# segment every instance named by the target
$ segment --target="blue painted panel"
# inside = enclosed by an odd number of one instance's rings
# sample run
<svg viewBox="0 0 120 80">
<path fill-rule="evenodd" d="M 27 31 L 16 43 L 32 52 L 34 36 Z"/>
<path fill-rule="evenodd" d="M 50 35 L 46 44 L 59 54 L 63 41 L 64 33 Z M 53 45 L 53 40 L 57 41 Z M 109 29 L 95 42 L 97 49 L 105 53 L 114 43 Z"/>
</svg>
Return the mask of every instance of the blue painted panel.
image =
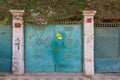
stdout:
<svg viewBox="0 0 120 80">
<path fill-rule="evenodd" d="M 110 58 L 112 59 L 108 58 L 110 59 L 95 59 L 95 72 L 100 72 L 98 73 L 103 72 L 120 72 L 120 59 L 114 59 Z"/>
<path fill-rule="evenodd" d="M 80 25 L 43 25 L 43 27 L 38 27 L 34 25 L 27 25 L 25 28 L 25 63 L 25 68 L 26 72 L 81 72 L 82 68 L 82 33 L 81 29 L 82 30 Z"/>
<path fill-rule="evenodd" d="M 12 30 L 11 26 L 7 25 L 5 26 L 0 26 L 0 72 L 11 72 L 12 70 Z"/>
<path fill-rule="evenodd" d="M 54 58 L 53 47 L 54 47 L 52 43 L 53 39 L 54 39 L 53 36 L 53 29 L 52 29 L 53 27 L 51 25 L 42 27 L 38 27 L 33 25 L 27 25 L 25 29 L 25 62 L 26 60 L 25 64 L 25 68 L 26 72 L 53 72 L 54 70 L 54 60 L 53 56 Z"/>
<path fill-rule="evenodd" d="M 117 27 L 96 27 L 95 30 L 95 71 L 98 72 L 119 72 L 120 70 L 120 62 L 119 53 L 120 55 L 119 50 L 120 46 L 119 45 L 119 28 Z"/>
<path fill-rule="evenodd" d="M 119 37 L 118 32 L 119 32 L 117 27 L 97 27 L 99 28 L 95 28 L 95 58 L 118 58 L 119 50 L 119 38 L 118 35 Z"/>
<path fill-rule="evenodd" d="M 82 68 L 82 32 L 81 25 L 56 25 L 55 28 L 55 33 L 56 35 L 59 34 L 61 35 L 61 39 L 57 37 L 55 39 L 55 45 L 56 49 L 55 60 L 56 61 L 55 66 L 57 72 L 81 72 Z"/>
</svg>

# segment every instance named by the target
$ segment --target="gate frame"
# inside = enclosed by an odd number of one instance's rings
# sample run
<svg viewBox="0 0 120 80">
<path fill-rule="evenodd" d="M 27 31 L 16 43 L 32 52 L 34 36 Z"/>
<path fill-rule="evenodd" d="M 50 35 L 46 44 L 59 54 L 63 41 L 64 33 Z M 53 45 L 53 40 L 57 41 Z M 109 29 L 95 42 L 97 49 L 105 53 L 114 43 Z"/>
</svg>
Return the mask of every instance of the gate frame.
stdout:
<svg viewBox="0 0 120 80">
<path fill-rule="evenodd" d="M 105 49 L 102 51 L 103 52 L 102 55 L 99 55 L 99 53 L 97 53 L 98 52 L 98 50 L 96 50 L 95 55 L 97 55 L 97 56 L 95 56 L 95 65 L 94 65 L 95 66 L 95 72 L 99 74 L 99 73 L 101 74 L 101 73 L 115 73 L 116 72 L 116 73 L 119 72 L 119 66 L 117 66 L 117 63 L 119 65 L 119 50 L 117 54 L 114 52 L 115 53 L 115 56 L 114 56 L 113 55 L 111 56 L 112 53 L 110 53 L 110 48 L 108 48 L 109 49 L 109 52 L 106 52 L 104 51 Z M 103 22 L 103 23 L 97 23 L 95 24 L 95 28 L 97 33 L 98 32 L 98 35 L 95 33 L 96 34 L 96 37 L 98 37 L 98 36 L 101 37 L 101 35 L 102 35 L 102 37 L 104 36 L 105 37 L 105 40 L 107 37 L 110 37 L 111 38 L 111 37 L 116 37 L 117 36 L 118 39 L 115 39 L 115 40 L 118 40 L 118 43 L 119 43 L 119 33 L 120 32 L 119 29 L 120 27 L 119 26 L 120 26 L 120 24 L 119 23 L 112 23 L 112 22 L 106 23 L 106 22 Z M 106 33 L 105 35 L 103 35 L 104 31 L 103 32 L 102 34 L 99 34 L 99 32 L 100 30 L 105 30 L 105 33 Z M 111 35 L 111 33 L 113 33 L 114 34 L 113 36 L 108 36 Z M 97 41 L 97 44 L 99 41 L 96 40 L 97 38 L 95 38 L 95 41 Z M 103 54 L 104 52 L 107 54 L 104 56 L 104 54 Z M 117 33 L 113 33 L 113 32 L 116 32 L 117 29 Z M 95 45 L 95 50 L 97 45 Z M 112 46 L 115 46 L 111 43 Z M 108 53 L 110 54 L 108 57 Z M 97 49 L 99 49 L 98 47 Z M 102 65 L 104 65 L 103 67 Z M 116 66 L 115 68 L 114 66 Z M 108 69 L 106 69 L 108 67 Z M 109 35 L 108 35 L 109 32 Z M 97 29 L 97 28 L 99 28 Z M 114 30 L 114 29 L 116 29 Z M 107 34 L 107 36 L 106 35 Z M 115 36 L 115 35 L 117 35 Z M 118 46 L 119 47 L 119 45 Z M 109 60 L 111 60 L 109 61 Z M 113 64 L 111 65 L 111 64 Z M 112 30 L 112 31 L 111 30 Z M 100 35 L 100 36 L 99 36 Z M 116 42 L 116 41 L 115 42 Z M 102 43 L 103 44 L 103 43 Z M 103 46 L 103 45 L 102 45 Z M 108 45 L 107 45 L 108 46 Z M 98 55 L 97 55 L 98 54 Z M 101 66 L 100 65 L 101 65 Z M 100 68 L 101 67 L 101 68 Z M 99 68 L 99 69 L 98 69 Z"/>
<path fill-rule="evenodd" d="M 12 12 L 13 18 L 13 24 L 12 22 L 13 26 L 12 24 L 13 28 L 13 52 L 12 63 L 13 61 L 12 65 L 12 69 L 13 75 L 20 75 L 24 74 L 24 31 L 23 27 L 24 29 L 23 16 L 24 10 L 10 10 L 11 14 Z M 85 72 L 86 75 L 94 75 L 94 17 L 96 13 L 96 11 L 94 10 L 87 10 L 83 11 L 84 18 L 83 25 L 83 55 L 84 59 L 83 57 L 84 64 L 83 68 Z M 20 50 L 17 49 L 18 46 L 19 46 Z M 20 40 L 20 41 L 17 39 L 18 37 Z M 20 45 L 15 45 L 17 44 L 15 43 L 19 44 Z M 17 51 L 17 56 L 16 54 Z"/>
</svg>

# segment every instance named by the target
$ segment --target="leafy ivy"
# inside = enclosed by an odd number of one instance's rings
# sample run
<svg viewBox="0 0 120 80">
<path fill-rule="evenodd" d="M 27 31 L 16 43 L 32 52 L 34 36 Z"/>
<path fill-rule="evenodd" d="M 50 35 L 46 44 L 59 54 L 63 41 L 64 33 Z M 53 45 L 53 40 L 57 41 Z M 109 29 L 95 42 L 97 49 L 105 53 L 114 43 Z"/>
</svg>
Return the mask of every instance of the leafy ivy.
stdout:
<svg viewBox="0 0 120 80">
<path fill-rule="evenodd" d="M 8 11 L 11 9 L 21 9 L 25 10 L 24 17 L 26 23 L 33 23 L 38 24 L 45 23 L 49 22 L 48 23 L 59 21 L 80 21 L 82 17 L 82 11 L 87 8 L 92 9 L 98 10 L 97 11 L 97 16 L 101 16 L 100 17 L 104 15 L 104 12 L 109 14 L 107 15 L 109 16 L 113 16 L 115 12 L 117 14 L 120 10 L 120 6 L 119 8 L 120 1 L 118 0 L 0 0 L 0 24 L 6 24 L 8 21 L 10 24 L 11 20 L 11 13 Z M 106 12 L 107 11 L 109 12 Z"/>
<path fill-rule="evenodd" d="M 42 21 L 49 22 L 54 22 L 60 20 L 68 21 L 75 20 L 80 20 L 81 18 L 81 13 L 84 8 L 85 8 L 85 3 L 86 5 L 87 0 L 0 0 L 0 10 L 1 8 L 0 14 L 0 18 L 4 18 L 5 19 L 1 19 L 0 22 L 6 20 L 6 19 L 9 20 L 10 16 L 7 15 L 10 15 L 9 10 L 12 9 L 24 9 L 25 11 L 24 15 L 25 19 L 26 22 L 39 23 L 42 19 Z M 38 20 L 38 21 L 36 20 L 37 18 Z M 41 20 L 39 20 L 40 18 Z"/>
</svg>

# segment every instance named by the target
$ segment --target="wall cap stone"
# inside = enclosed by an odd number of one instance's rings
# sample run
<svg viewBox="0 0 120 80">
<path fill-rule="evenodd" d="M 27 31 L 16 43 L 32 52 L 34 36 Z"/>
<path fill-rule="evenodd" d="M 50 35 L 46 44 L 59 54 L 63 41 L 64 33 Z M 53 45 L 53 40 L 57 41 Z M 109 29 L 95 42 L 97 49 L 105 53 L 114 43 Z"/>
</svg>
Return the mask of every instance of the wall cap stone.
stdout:
<svg viewBox="0 0 120 80">
<path fill-rule="evenodd" d="M 23 15 L 24 11 L 25 10 L 11 10 L 9 11 L 13 14 L 11 15 Z"/>
<path fill-rule="evenodd" d="M 84 16 L 94 16 L 95 15 L 97 11 L 95 10 L 84 10 L 83 13 Z"/>
</svg>

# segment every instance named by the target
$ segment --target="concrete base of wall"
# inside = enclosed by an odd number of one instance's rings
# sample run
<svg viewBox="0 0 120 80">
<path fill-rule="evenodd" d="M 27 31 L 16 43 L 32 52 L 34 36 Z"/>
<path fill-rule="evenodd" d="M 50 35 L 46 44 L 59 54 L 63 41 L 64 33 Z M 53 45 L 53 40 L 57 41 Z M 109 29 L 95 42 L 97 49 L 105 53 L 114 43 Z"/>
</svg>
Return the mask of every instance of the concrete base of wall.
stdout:
<svg viewBox="0 0 120 80">
<path fill-rule="evenodd" d="M 4 75 L 0 73 L 0 80 L 120 80 L 120 75 L 119 77 L 120 74 L 115 73 L 117 74 L 97 74 L 93 76 L 85 76 L 82 74 L 76 75 L 76 73 L 72 74 L 71 73 L 69 74 L 64 74 L 64 76 L 62 72 L 62 74 L 57 74 L 59 73 L 55 74 L 50 75 L 48 72 L 48 75 L 44 73 L 26 73 L 22 76 L 13 76 L 11 73 L 11 75 L 7 73 L 8 74 L 5 73 Z"/>
</svg>

